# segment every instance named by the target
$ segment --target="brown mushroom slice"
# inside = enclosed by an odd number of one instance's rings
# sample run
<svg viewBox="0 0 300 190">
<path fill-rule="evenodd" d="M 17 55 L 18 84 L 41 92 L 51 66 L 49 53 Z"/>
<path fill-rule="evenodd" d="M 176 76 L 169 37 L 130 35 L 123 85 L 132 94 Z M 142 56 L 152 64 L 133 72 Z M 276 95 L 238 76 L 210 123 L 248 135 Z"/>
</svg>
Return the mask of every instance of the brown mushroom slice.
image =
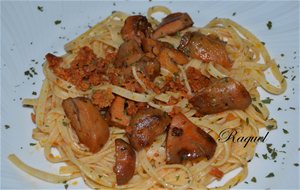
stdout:
<svg viewBox="0 0 300 190">
<path fill-rule="evenodd" d="M 131 125 L 126 128 L 126 133 L 131 145 L 137 150 L 141 150 L 143 148 L 151 145 L 154 141 L 156 137 L 163 133 L 166 129 L 170 122 L 170 119 L 168 115 L 164 112 L 160 110 L 152 108 L 146 108 L 148 109 L 139 110 L 132 118 L 130 124 Z"/>
<path fill-rule="evenodd" d="M 247 108 L 251 103 L 251 97 L 249 93 L 243 85 L 237 81 L 228 77 L 217 80 L 207 87 L 204 88 L 195 95 L 190 101 L 190 102 L 194 107 L 200 114 L 212 114 L 222 112 L 228 110 L 238 109 L 243 110 Z"/>
<path fill-rule="evenodd" d="M 116 179 L 117 185 L 122 185 L 127 184 L 132 177 L 133 177 L 135 170 L 136 155 L 134 150 L 131 146 L 131 145 L 121 139 L 116 139 L 115 142 L 115 152 L 116 161 L 113 170 L 116 175 Z"/>
<path fill-rule="evenodd" d="M 135 16 L 129 16 L 125 21 L 124 25 L 121 30 L 121 35 L 124 41 L 132 40 L 136 40 L 140 45 L 142 39 L 146 37 L 151 37 L 153 31 L 152 28 L 151 24 L 150 24 L 145 16 L 137 15 L 133 15 Z"/>
<path fill-rule="evenodd" d="M 161 23 L 159 24 L 158 28 L 154 31 L 153 36 L 154 39 L 159 39 L 157 38 L 163 37 L 167 35 L 172 35 L 179 31 L 187 28 L 192 26 L 193 24 L 193 22 L 191 18 L 187 13 L 183 13 L 177 12 L 178 13 L 174 13 L 170 14 L 164 18 L 163 18 Z"/>
<path fill-rule="evenodd" d="M 192 160 L 198 158 L 205 158 L 209 159 L 213 157 L 216 149 L 216 143 L 214 139 L 208 134 L 204 131 L 195 125 L 187 118 L 181 113 L 179 113 L 173 117 L 168 133 L 166 142 L 166 146 L 167 164 L 178 164 L 185 160 Z"/>
<path fill-rule="evenodd" d="M 161 51 L 158 56 L 158 60 L 163 68 L 167 69 L 169 71 L 174 74 L 175 73 L 179 72 L 179 68 L 177 66 L 178 63 L 180 65 L 187 64 L 189 60 L 188 59 L 184 54 L 177 50 L 173 48 L 162 48 Z"/>
<path fill-rule="evenodd" d="M 173 45 L 167 42 L 163 42 L 149 38 L 146 38 L 142 39 L 142 45 L 141 43 L 143 51 L 147 53 L 150 53 L 156 56 L 160 53 L 161 49 L 165 47 L 171 49 L 173 48 L 174 49 Z"/>
<path fill-rule="evenodd" d="M 207 36 L 199 32 L 191 32 L 193 33 L 187 32 L 182 38 L 179 46 L 178 49 L 190 57 L 201 60 L 206 63 L 212 62 L 216 64 L 219 64 L 226 68 L 231 68 L 232 64 L 232 63 L 229 58 L 225 48 L 225 43 L 218 39 L 217 37 L 210 35 Z"/>
<path fill-rule="evenodd" d="M 99 151 L 103 147 L 107 141 L 109 137 L 109 130 L 107 122 L 101 116 L 97 109 L 91 102 L 89 99 L 82 97 L 78 97 L 76 98 L 70 98 L 63 100 L 62 105 L 68 119 L 70 120 L 72 128 L 74 129 L 79 139 L 80 143 L 81 143 L 88 147 L 91 152 L 95 153 Z"/>
<path fill-rule="evenodd" d="M 134 40 L 130 40 L 126 42 L 124 42 L 119 48 L 116 57 L 115 62 L 115 66 L 118 67 L 127 67 L 131 65 L 139 60 L 143 57 L 143 52 L 138 43 Z"/>
</svg>

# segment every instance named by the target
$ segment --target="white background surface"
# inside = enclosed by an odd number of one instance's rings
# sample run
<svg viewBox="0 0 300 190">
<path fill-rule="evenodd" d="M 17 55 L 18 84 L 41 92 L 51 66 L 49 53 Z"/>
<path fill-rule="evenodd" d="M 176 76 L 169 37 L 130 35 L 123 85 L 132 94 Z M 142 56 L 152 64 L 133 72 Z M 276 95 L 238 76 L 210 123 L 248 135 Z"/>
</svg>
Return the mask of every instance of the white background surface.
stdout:
<svg viewBox="0 0 300 190">
<path fill-rule="evenodd" d="M 58 173 L 58 166 L 49 163 L 44 159 L 42 150 L 28 145 L 35 142 L 31 137 L 31 132 L 34 126 L 30 117 L 31 109 L 22 107 L 20 98 L 37 96 L 32 95 L 33 91 L 39 92 L 43 78 L 41 66 L 45 53 L 57 51 L 59 56 L 64 53 L 63 46 L 68 40 L 87 30 L 89 25 L 93 25 L 111 14 L 112 10 L 118 10 L 145 14 L 148 7 L 156 5 L 166 5 L 173 11 L 188 12 L 192 17 L 196 26 L 203 26 L 215 17 L 227 17 L 232 19 L 248 29 L 264 41 L 271 54 L 280 65 L 281 71 L 288 69 L 287 75 L 288 89 L 282 96 L 272 96 L 262 91 L 262 97 L 270 97 L 275 100 L 268 106 L 271 112 L 270 116 L 278 120 L 278 130 L 271 132 L 266 143 L 271 143 L 279 151 L 286 151 L 286 153 L 279 152 L 276 161 L 263 159 L 261 155 L 267 153 L 266 144 L 261 142 L 258 146 L 258 152 L 259 158 L 254 158 L 249 165 L 249 177 L 245 180 L 248 184 L 242 182 L 235 188 L 240 189 L 264 189 L 268 188 L 299 189 L 299 167 L 295 167 L 293 163 L 299 163 L 299 60 L 299 2 L 295 1 L 285 2 L 179 2 L 116 2 L 114 7 L 113 2 L 1 2 L 1 9 L 1 189 L 38 189 L 42 188 L 53 189 L 64 189 L 63 184 L 50 184 L 34 178 L 24 173 L 11 164 L 7 159 L 8 154 L 15 153 L 25 162 L 37 168 Z M 29 79 L 23 73 L 33 66 L 39 74 Z M 76 186 L 69 184 L 69 189 L 86 188 L 84 184 L 77 179 L 80 183 Z M 268 21 L 272 21 L 273 27 L 269 31 L 266 25 Z M 44 12 L 37 11 L 37 6 L 43 6 Z M 271 172 L 275 173 L 275 177 L 265 178 Z M 256 184 L 251 182 L 251 178 L 255 176 L 257 180 Z M 61 24 L 55 25 L 54 20 L 62 20 Z M 288 134 L 283 133 L 283 128 L 289 130 Z M 4 125 L 9 125 L 10 129 L 5 129 Z M 295 80 L 291 82 L 291 78 L 296 75 Z M 286 144 L 286 148 L 281 148 L 282 144 Z M 267 132 L 262 130 L 261 136 Z M 31 61 L 33 58 L 38 64 Z M 283 109 L 277 112 L 278 107 Z M 289 108 L 295 107 L 296 111 Z M 286 96 L 290 100 L 285 100 Z M 231 15 L 236 12 L 235 16 Z"/>
</svg>

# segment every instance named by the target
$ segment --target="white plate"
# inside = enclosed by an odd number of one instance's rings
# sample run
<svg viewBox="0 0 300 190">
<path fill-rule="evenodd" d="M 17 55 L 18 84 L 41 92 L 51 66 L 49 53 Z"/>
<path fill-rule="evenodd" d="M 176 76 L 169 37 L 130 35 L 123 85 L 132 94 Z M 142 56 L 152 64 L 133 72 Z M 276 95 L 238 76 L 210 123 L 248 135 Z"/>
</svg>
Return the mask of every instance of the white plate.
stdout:
<svg viewBox="0 0 300 190">
<path fill-rule="evenodd" d="M 25 162 L 33 166 L 47 171 L 58 172 L 58 167 L 45 161 L 41 150 L 28 144 L 36 141 L 31 139 L 31 131 L 34 126 L 30 118 L 31 109 L 22 107 L 20 98 L 29 97 L 35 97 L 32 92 L 38 92 L 44 77 L 42 73 L 41 66 L 45 53 L 57 51 L 59 55 L 64 53 L 63 46 L 68 40 L 87 30 L 89 25 L 93 25 L 111 14 L 112 10 L 118 10 L 145 14 L 148 7 L 156 5 L 166 5 L 173 11 L 189 12 L 197 26 L 202 26 L 215 17 L 227 17 L 236 21 L 251 31 L 265 42 L 270 53 L 280 65 L 281 70 L 290 70 L 286 73 L 288 84 L 288 90 L 281 96 L 272 96 L 262 91 L 262 97 L 269 96 L 275 100 L 268 106 L 271 112 L 270 116 L 278 120 L 279 129 L 271 132 L 266 143 L 272 143 L 277 150 L 286 152 L 279 152 L 276 161 L 263 159 L 261 155 L 267 152 L 265 143 L 260 143 L 257 150 L 259 158 L 255 157 L 249 165 L 249 177 L 245 180 L 248 184 L 241 182 L 236 188 L 262 189 L 269 188 L 279 188 L 283 189 L 292 188 L 299 189 L 299 167 L 294 166 L 294 163 L 299 163 L 299 100 L 299 72 L 299 2 L 295 1 L 287 2 L 175 2 L 114 2 L 49 2 L 2 2 L 1 15 L 1 82 L 1 184 L 1 188 L 38 189 L 42 188 L 55 189 L 64 189 L 63 184 L 52 184 L 41 181 L 26 174 L 15 167 L 7 160 L 7 156 L 12 153 L 16 154 Z M 23 73 L 33 66 L 38 74 L 29 79 Z M 69 189 L 82 188 L 86 187 L 78 178 L 79 184 L 74 186 L 69 182 Z M 268 30 L 266 25 L 268 21 L 272 21 L 272 29 Z M 276 175 L 271 178 L 265 178 L 271 171 Z M 255 176 L 257 180 L 256 184 L 251 182 L 251 178 Z M 38 10 L 37 6 L 43 6 L 43 12 Z M 61 24 L 55 25 L 55 20 L 61 20 Z M 288 130 L 288 134 L 283 134 L 283 128 Z M 9 125 L 10 129 L 5 129 L 5 125 Z M 262 136 L 267 131 L 261 130 Z M 285 148 L 281 148 L 283 144 L 287 144 Z M 278 107 L 283 109 L 277 112 Z M 289 109 L 294 106 L 295 110 Z M 293 76 L 297 77 L 292 81 Z M 285 100 L 287 96 L 290 100 Z"/>
</svg>

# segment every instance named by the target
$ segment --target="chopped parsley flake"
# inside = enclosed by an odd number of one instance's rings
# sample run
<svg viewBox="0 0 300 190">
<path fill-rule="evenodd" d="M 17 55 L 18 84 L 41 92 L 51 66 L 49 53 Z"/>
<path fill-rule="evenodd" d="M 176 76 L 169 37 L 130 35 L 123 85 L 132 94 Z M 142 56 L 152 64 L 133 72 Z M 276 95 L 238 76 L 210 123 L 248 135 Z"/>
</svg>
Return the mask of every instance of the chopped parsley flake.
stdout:
<svg viewBox="0 0 300 190">
<path fill-rule="evenodd" d="M 63 126 L 67 126 L 68 124 L 68 123 L 64 121 L 62 122 Z"/>
<path fill-rule="evenodd" d="M 33 146 L 37 145 L 35 144 L 37 143 L 31 143 L 28 145 Z"/>
<path fill-rule="evenodd" d="M 282 74 L 284 74 L 288 72 L 290 70 L 286 70 L 282 71 Z"/>
<path fill-rule="evenodd" d="M 266 129 L 270 131 L 271 130 L 275 129 L 276 127 L 273 125 L 268 125 L 267 124 Z"/>
<path fill-rule="evenodd" d="M 283 133 L 286 134 L 290 133 L 285 129 L 283 129 Z"/>
<path fill-rule="evenodd" d="M 265 99 L 261 101 L 265 104 L 270 104 L 272 100 L 273 101 L 274 100 L 268 97 Z"/>
<path fill-rule="evenodd" d="M 5 129 L 9 129 L 11 127 L 8 125 L 4 125 Z"/>
<path fill-rule="evenodd" d="M 57 20 L 53 23 L 56 25 L 60 24 L 61 22 L 61 20 Z"/>
<path fill-rule="evenodd" d="M 40 10 L 38 11 L 43 12 L 43 7 L 41 6 L 37 6 L 37 10 Z"/>
<path fill-rule="evenodd" d="M 271 155 L 271 156 L 273 160 L 277 157 L 277 153 L 274 148 L 273 151 Z"/>
<path fill-rule="evenodd" d="M 268 158 L 267 154 L 262 154 L 263 158 L 266 159 Z"/>
<path fill-rule="evenodd" d="M 32 94 L 33 95 L 37 95 L 37 92 L 33 91 Z"/>
<path fill-rule="evenodd" d="M 267 178 L 274 177 L 274 173 L 272 172 L 270 173 L 265 177 Z"/>
<path fill-rule="evenodd" d="M 256 178 L 254 177 L 252 177 L 251 181 L 255 183 L 257 182 Z"/>
<path fill-rule="evenodd" d="M 34 75 L 37 75 L 37 71 L 36 73 L 35 68 L 31 67 L 30 70 Z"/>
<path fill-rule="evenodd" d="M 294 163 L 294 166 L 298 167 L 300 165 L 298 163 Z"/>
<path fill-rule="evenodd" d="M 180 177 L 180 175 L 177 175 L 176 177 L 176 181 L 178 181 Z"/>
<path fill-rule="evenodd" d="M 236 15 L 236 12 L 235 12 L 231 15 L 234 16 Z"/>
<path fill-rule="evenodd" d="M 261 114 L 262 114 L 262 113 L 258 107 L 252 104 L 253 108 L 254 106 L 255 111 Z"/>
<path fill-rule="evenodd" d="M 33 76 L 30 72 L 29 70 L 28 70 L 24 72 L 24 75 L 31 77 L 33 77 Z"/>
<path fill-rule="evenodd" d="M 67 190 L 69 185 L 67 183 L 66 185 L 65 183 L 64 188 Z"/>
<path fill-rule="evenodd" d="M 268 152 L 271 153 L 272 151 L 272 147 L 271 149 L 272 145 L 273 144 L 266 144 Z"/>
<path fill-rule="evenodd" d="M 272 26 L 272 22 L 270 21 L 269 20 L 267 24 L 266 24 L 269 30 L 271 30 Z"/>
</svg>

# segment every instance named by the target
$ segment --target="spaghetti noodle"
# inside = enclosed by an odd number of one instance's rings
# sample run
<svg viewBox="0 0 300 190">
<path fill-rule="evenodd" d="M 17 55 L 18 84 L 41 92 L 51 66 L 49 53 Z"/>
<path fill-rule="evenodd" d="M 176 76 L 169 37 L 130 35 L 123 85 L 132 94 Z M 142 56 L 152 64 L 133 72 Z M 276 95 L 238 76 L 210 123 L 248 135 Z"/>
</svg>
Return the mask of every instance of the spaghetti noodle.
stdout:
<svg viewBox="0 0 300 190">
<path fill-rule="evenodd" d="M 136 67 L 132 67 L 134 77 L 144 90 L 144 93 L 134 92 L 123 87 L 112 84 L 98 85 L 86 90 L 80 90 L 73 84 L 57 76 L 46 61 L 43 67 L 45 76 L 39 97 L 35 99 L 25 99 L 22 104 L 33 106 L 36 117 L 35 121 L 36 127 L 33 131 L 33 138 L 39 142 L 44 149 L 44 155 L 49 162 L 55 163 L 62 162 L 66 164 L 60 168 L 60 175 L 55 175 L 40 171 L 25 164 L 14 155 L 8 157 L 13 163 L 26 172 L 43 180 L 54 183 L 61 183 L 81 176 L 89 187 L 94 188 L 145 189 L 167 188 L 174 189 L 203 189 L 218 178 L 210 173 L 216 168 L 225 174 L 237 168 L 241 168 L 240 172 L 219 188 L 230 188 L 246 178 L 248 169 L 248 160 L 252 159 L 255 153 L 256 143 L 250 143 L 244 148 L 242 144 L 229 142 L 221 143 L 217 141 L 218 135 L 222 130 L 229 128 L 238 130 L 241 136 L 258 136 L 260 128 L 272 125 L 276 129 L 276 120 L 268 119 L 269 111 L 261 101 L 257 88 L 261 87 L 268 92 L 274 94 L 280 94 L 284 92 L 287 85 L 274 60 L 270 56 L 264 45 L 249 31 L 230 19 L 215 18 L 202 28 L 191 27 L 184 30 L 178 35 L 162 37 L 158 40 L 178 46 L 181 35 L 189 31 L 199 31 L 206 35 L 214 35 L 226 42 L 226 50 L 233 63 L 232 68 L 228 69 L 220 65 L 212 63 L 207 64 L 197 59 L 190 59 L 187 64 L 179 66 L 179 75 L 173 77 L 178 77 L 186 89 L 187 95 L 183 96 L 178 92 L 168 91 L 158 94 L 147 86 L 146 82 L 141 77 Z M 136 172 L 127 185 L 117 186 L 113 167 L 115 162 L 114 151 L 114 141 L 118 138 L 126 140 L 125 130 L 115 127 L 110 127 L 110 136 L 108 141 L 98 153 L 90 153 L 87 148 L 80 143 L 67 118 L 61 105 L 63 100 L 70 97 L 78 97 L 82 96 L 91 98 L 95 91 L 111 89 L 114 94 L 135 102 L 143 102 L 154 108 L 171 113 L 175 107 L 197 126 L 209 133 L 217 142 L 217 148 L 213 157 L 208 160 L 204 159 L 199 162 L 192 162 L 188 161 L 183 164 L 166 164 L 165 142 L 166 134 L 160 135 L 151 146 L 137 152 Z M 219 113 L 202 116 L 197 116 L 196 111 L 189 104 L 187 96 L 193 95 L 186 72 L 190 66 L 201 71 L 204 76 L 216 78 L 230 77 L 242 83 L 251 95 L 252 105 L 244 110 L 230 110 Z M 116 12 L 72 41 L 65 45 L 66 54 L 62 58 L 64 67 L 68 67 L 81 47 L 87 46 L 92 49 L 97 57 L 104 57 L 110 52 L 115 52 L 123 42 L 120 32 L 128 15 L 121 12 Z M 172 13 L 167 7 L 150 7 L 147 16 L 149 21 L 154 27 L 160 24 L 153 16 L 153 13 L 160 12 L 167 14 Z M 158 87 L 164 84 L 165 76 L 174 75 L 162 67 L 160 76 L 156 77 L 155 82 Z M 280 85 L 276 86 L 266 80 L 265 71 L 269 68 Z M 170 105 L 164 104 L 175 98 L 178 102 Z M 58 150 L 59 156 L 53 156 L 52 149 Z"/>
</svg>

